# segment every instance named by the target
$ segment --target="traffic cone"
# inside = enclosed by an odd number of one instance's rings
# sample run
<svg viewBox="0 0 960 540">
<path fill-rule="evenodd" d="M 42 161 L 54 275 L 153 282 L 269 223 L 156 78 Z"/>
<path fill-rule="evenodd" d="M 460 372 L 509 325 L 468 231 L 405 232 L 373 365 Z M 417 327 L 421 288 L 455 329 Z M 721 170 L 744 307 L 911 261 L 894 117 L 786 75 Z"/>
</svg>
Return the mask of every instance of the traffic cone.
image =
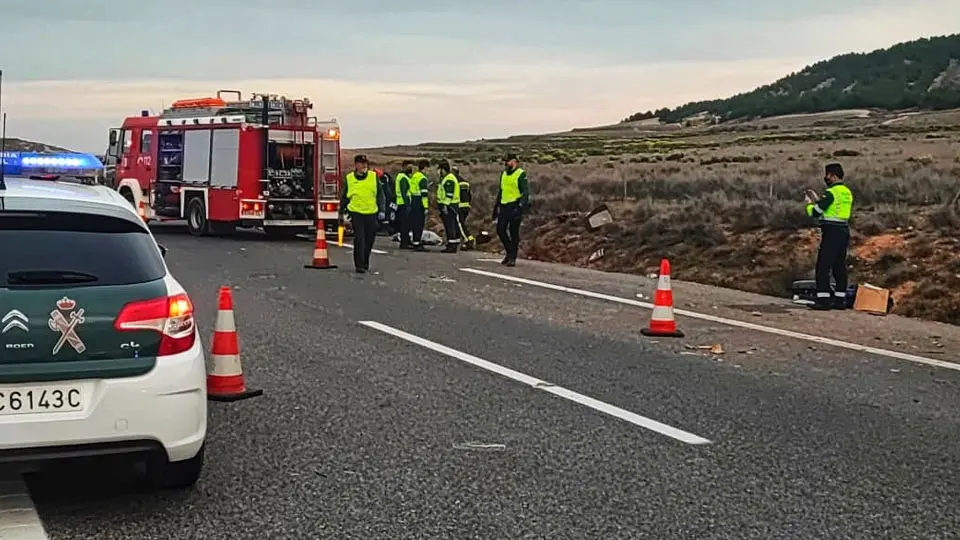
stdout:
<svg viewBox="0 0 960 540">
<path fill-rule="evenodd" d="M 317 231 L 313 256 L 312 263 L 303 267 L 309 269 L 334 269 L 338 266 L 331 264 L 328 255 L 328 247 L 325 236 L 325 232 L 322 222 L 317 225 Z"/>
<path fill-rule="evenodd" d="M 213 338 L 211 354 L 212 358 L 212 369 L 207 377 L 207 392 L 209 401 L 231 402 L 263 395 L 263 390 L 252 390 L 247 388 L 242 370 L 233 306 L 232 292 L 229 287 L 224 286 L 219 289 L 218 309 Z"/>
<path fill-rule="evenodd" d="M 646 336 L 667 337 L 684 337 L 683 333 L 677 327 L 675 320 L 673 308 L 673 298 L 670 277 L 670 265 L 668 259 L 662 259 L 660 267 L 659 278 L 654 300 L 654 304 L 649 327 L 641 329 L 641 333 Z"/>
<path fill-rule="evenodd" d="M 138 214 L 141 219 L 145 222 L 149 221 L 148 220 L 145 209 L 146 207 L 144 201 L 140 201 L 138 204 Z"/>
</svg>

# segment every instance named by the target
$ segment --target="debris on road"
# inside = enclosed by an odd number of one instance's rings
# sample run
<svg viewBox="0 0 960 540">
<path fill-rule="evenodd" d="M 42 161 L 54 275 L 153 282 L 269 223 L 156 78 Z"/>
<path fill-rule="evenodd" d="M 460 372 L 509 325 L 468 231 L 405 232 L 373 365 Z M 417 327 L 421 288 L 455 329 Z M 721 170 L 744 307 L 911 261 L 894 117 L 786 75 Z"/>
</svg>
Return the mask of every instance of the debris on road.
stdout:
<svg viewBox="0 0 960 540">
<path fill-rule="evenodd" d="M 430 275 L 430 278 L 434 280 L 446 283 L 454 283 L 457 281 L 442 274 L 439 275 Z"/>
<path fill-rule="evenodd" d="M 605 253 L 605 248 L 600 248 L 591 254 L 588 259 L 587 263 L 592 263 L 597 261 L 603 258 Z"/>
<path fill-rule="evenodd" d="M 702 345 L 698 346 L 686 345 L 684 346 L 689 349 L 705 350 L 709 350 L 713 354 L 717 355 L 722 354 L 725 352 L 721 344 L 715 344 L 713 345 Z"/>
</svg>

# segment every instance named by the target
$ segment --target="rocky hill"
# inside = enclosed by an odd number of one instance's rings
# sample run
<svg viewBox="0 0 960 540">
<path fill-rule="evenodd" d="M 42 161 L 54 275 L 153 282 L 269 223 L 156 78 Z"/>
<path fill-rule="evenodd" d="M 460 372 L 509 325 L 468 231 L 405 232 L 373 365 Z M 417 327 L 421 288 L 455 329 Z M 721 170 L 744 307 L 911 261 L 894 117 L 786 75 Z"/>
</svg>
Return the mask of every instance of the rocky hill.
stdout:
<svg viewBox="0 0 960 540">
<path fill-rule="evenodd" d="M 69 152 L 69 150 L 47 144 L 20 139 L 7 137 L 4 144 L 5 151 L 24 152 Z"/>
<path fill-rule="evenodd" d="M 681 106 L 633 114 L 622 123 L 637 122 L 656 118 L 663 123 L 694 123 L 701 121 L 712 123 L 743 119 L 803 113 L 814 113 L 845 109 L 874 109 L 897 110 L 913 108 L 940 110 L 960 107 L 960 34 L 911 41 L 866 53 L 849 53 L 816 63 L 771 84 L 729 98 L 689 103 Z"/>
</svg>

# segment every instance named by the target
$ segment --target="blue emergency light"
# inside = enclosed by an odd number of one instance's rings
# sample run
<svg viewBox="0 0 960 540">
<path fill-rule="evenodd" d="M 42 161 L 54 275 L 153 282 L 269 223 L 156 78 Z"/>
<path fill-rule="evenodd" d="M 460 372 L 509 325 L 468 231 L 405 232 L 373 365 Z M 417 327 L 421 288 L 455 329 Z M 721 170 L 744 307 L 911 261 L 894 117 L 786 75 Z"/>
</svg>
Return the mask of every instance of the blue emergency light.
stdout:
<svg viewBox="0 0 960 540">
<path fill-rule="evenodd" d="M 4 174 L 14 176 L 40 176 L 49 175 L 82 176 L 94 175 L 103 170 L 104 166 L 97 156 L 87 153 L 49 153 L 27 152 L 4 152 L 0 157 Z"/>
</svg>

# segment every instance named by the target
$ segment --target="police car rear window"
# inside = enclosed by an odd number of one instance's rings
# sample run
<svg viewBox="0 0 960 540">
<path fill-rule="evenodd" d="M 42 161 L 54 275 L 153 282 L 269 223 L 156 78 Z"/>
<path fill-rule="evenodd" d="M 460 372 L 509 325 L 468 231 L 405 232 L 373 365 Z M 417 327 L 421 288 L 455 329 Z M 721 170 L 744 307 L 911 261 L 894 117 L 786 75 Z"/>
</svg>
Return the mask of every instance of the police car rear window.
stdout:
<svg viewBox="0 0 960 540">
<path fill-rule="evenodd" d="M 69 286 L 104 286 L 142 283 L 164 278 L 165 270 L 161 256 L 152 237 L 137 223 L 115 217 L 58 212 L 54 213 L 0 212 L 0 287 L 42 285 L 42 280 L 32 279 L 28 276 L 46 276 L 55 275 L 92 276 L 93 279 L 74 280 Z"/>
</svg>

